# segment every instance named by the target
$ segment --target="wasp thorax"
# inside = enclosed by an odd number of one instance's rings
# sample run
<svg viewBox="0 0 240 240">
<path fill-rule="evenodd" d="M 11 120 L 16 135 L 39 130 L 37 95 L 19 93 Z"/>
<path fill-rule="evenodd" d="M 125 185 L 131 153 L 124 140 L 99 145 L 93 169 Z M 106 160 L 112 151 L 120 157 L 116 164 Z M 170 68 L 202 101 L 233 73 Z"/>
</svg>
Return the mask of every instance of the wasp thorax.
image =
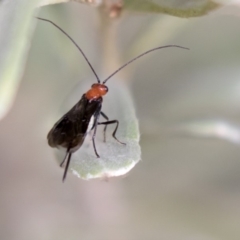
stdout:
<svg viewBox="0 0 240 240">
<path fill-rule="evenodd" d="M 95 99 L 100 97 L 104 95 L 108 92 L 108 87 L 103 84 L 97 83 L 92 85 L 90 90 L 86 93 L 86 98 L 90 100 L 91 99 Z"/>
</svg>

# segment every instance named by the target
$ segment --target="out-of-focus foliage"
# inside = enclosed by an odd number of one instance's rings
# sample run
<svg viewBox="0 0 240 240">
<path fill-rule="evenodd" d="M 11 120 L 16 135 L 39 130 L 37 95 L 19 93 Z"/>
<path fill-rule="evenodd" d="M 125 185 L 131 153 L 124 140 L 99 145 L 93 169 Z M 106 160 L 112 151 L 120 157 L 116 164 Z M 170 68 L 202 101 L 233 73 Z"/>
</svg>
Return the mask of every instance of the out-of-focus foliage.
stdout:
<svg viewBox="0 0 240 240">
<path fill-rule="evenodd" d="M 125 1 L 126 10 L 127 9 L 134 11 L 146 12 L 157 13 L 163 13 L 175 16 L 182 17 L 189 17 L 202 16 L 213 10 L 220 6 L 219 5 L 211 1 L 207 0 L 170 0 L 172 1 L 166 0 L 156 0 L 152 1 L 146 0 L 127 0 L 129 1 Z"/>
<path fill-rule="evenodd" d="M 0 2 L 0 24 L 1 28 L 0 33 L 0 100 L 0 119 L 5 116 L 7 112 L 12 104 L 24 69 L 27 53 L 30 45 L 32 32 L 34 28 L 34 24 L 33 13 L 39 1 L 35 0 L 27 1 L 29 0 L 21 0 L 17 1 L 13 0 L 9 0 Z"/>
<path fill-rule="evenodd" d="M 202 16 L 206 14 L 210 11 L 216 9 L 220 5 L 210 0 L 152 0 L 154 1 L 148 0 L 116 0 L 105 1 L 103 0 L 63 0 L 43 0 L 40 3 L 41 6 L 51 4 L 74 1 L 81 3 L 85 3 L 92 6 L 100 6 L 105 4 L 109 5 L 110 4 L 120 4 L 123 6 L 123 10 L 128 10 L 136 12 L 162 13 L 180 17 L 189 17 Z"/>
<path fill-rule="evenodd" d="M 31 40 L 31 33 L 34 28 L 35 22 L 33 19 L 34 12 L 36 13 L 35 6 L 42 6 L 55 3 L 67 2 L 67 0 L 31 0 L 33 1 L 21 0 L 17 1 L 11 0 L 0 2 L 0 23 L 1 27 L 0 38 L 0 49 L 1 53 L 0 60 L 0 119 L 3 118 L 10 108 L 15 98 L 24 67 L 26 56 Z M 157 0 L 153 1 L 143 0 L 128 0 L 123 3 L 123 9 L 134 11 L 162 13 L 183 17 L 191 17 L 204 15 L 210 11 L 217 8 L 219 4 L 206 0 L 170 0 Z M 90 6 L 100 6 L 106 4 L 100 0 L 91 1 L 83 0 L 76 1 L 74 2 L 86 3 Z M 109 13 L 109 15 L 113 14 L 115 17 L 115 12 Z"/>
</svg>

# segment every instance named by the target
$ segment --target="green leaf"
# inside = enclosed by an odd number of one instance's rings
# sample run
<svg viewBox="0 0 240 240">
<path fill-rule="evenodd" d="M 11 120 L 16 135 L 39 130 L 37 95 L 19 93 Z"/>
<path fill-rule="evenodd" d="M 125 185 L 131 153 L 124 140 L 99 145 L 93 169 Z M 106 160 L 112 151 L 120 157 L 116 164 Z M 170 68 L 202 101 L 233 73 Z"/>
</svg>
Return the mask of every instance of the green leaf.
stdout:
<svg viewBox="0 0 240 240">
<path fill-rule="evenodd" d="M 155 13 L 163 13 L 175 16 L 182 17 L 192 17 L 201 16 L 206 14 L 210 11 L 219 7 L 219 5 L 211 1 L 207 0 L 127 0 L 124 5 L 126 9 L 134 11 L 150 12 Z"/>
<path fill-rule="evenodd" d="M 32 16 L 38 1 L 39 0 L 19 0 L 17 1 L 13 0 L 2 1 L 0 8 L 0 24 L 1 28 L 0 35 L 0 101 L 0 119 L 5 116 L 7 112 L 12 104 L 17 91 L 20 80 L 24 70 L 24 66 L 26 59 L 28 49 L 30 45 L 32 30 L 32 24 L 34 20 Z"/>
<path fill-rule="evenodd" d="M 109 84 L 109 92 L 103 101 L 103 107 L 102 111 L 108 116 L 110 120 L 116 119 L 119 120 L 119 127 L 116 134 L 117 138 L 127 145 L 122 145 L 111 136 L 115 126 L 108 126 L 106 142 L 103 142 L 103 127 L 98 125 L 98 130 L 96 142 L 96 145 L 100 158 L 97 158 L 94 152 L 90 135 L 87 136 L 83 145 L 77 152 L 73 153 L 69 169 L 76 175 L 81 178 L 86 180 L 96 178 L 100 178 L 124 175 L 134 167 L 141 157 L 141 152 L 139 144 L 140 135 L 139 132 L 138 121 L 135 115 L 134 107 L 130 96 L 128 90 L 125 85 L 115 80 Z M 82 95 L 88 89 L 91 84 L 90 80 L 85 83 L 81 83 L 79 87 L 75 88 L 74 92 L 66 103 L 62 114 L 66 113 L 79 99 Z M 65 155 L 66 150 L 62 151 L 57 150 L 57 154 L 58 162 L 61 163 Z"/>
</svg>

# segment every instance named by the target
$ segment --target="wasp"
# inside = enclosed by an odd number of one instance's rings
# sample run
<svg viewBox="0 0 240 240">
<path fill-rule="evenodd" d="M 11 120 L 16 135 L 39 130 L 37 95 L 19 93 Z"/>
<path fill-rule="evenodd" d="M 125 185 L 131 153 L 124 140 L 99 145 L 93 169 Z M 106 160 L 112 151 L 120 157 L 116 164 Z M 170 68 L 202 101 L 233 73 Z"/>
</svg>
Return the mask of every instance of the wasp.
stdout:
<svg viewBox="0 0 240 240">
<path fill-rule="evenodd" d="M 86 56 L 82 50 L 72 38 L 61 28 L 53 22 L 47 19 L 37 17 L 37 19 L 51 23 L 53 25 L 69 38 L 72 43 L 76 46 L 83 56 L 97 79 L 97 83 L 92 84 L 91 88 L 87 92 L 83 94 L 80 100 L 61 118 L 55 123 L 53 127 L 50 131 L 47 136 L 49 146 L 55 148 L 62 147 L 66 149 L 66 154 L 60 166 L 62 167 L 66 161 L 65 169 L 63 175 L 62 181 L 64 181 L 67 175 L 68 170 L 72 154 L 78 150 L 82 145 L 88 132 L 93 131 L 92 140 L 94 151 L 97 157 L 100 157 L 97 151 L 96 147 L 95 138 L 97 130 L 98 125 L 105 125 L 104 130 L 104 142 L 106 138 L 106 133 L 107 125 L 111 124 L 115 124 L 116 126 L 112 134 L 113 138 L 121 144 L 126 144 L 117 139 L 116 134 L 119 124 L 119 120 L 109 120 L 106 114 L 101 111 L 102 107 L 103 100 L 103 96 L 108 93 L 108 87 L 106 86 L 106 82 L 122 69 L 134 61 L 143 56 L 149 53 L 160 49 L 173 47 L 185 49 L 189 49 L 184 47 L 176 45 L 167 45 L 154 48 L 144 52 L 136 57 L 132 59 L 123 65 L 115 71 L 103 81 L 101 82 L 99 78 L 91 64 Z M 101 115 L 106 121 L 102 122 L 98 121 Z"/>
</svg>

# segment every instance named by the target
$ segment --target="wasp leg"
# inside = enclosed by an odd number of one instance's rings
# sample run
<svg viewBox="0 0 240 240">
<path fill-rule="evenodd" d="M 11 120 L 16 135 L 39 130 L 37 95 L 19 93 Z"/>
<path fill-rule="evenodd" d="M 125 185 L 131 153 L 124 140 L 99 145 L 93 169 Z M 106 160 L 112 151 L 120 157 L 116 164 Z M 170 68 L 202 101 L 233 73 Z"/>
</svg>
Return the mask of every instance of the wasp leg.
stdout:
<svg viewBox="0 0 240 240">
<path fill-rule="evenodd" d="M 118 140 L 116 136 L 115 135 L 117 131 L 119 125 L 119 121 L 117 120 L 112 120 L 110 121 L 102 122 L 98 122 L 98 125 L 107 125 L 116 123 L 116 125 L 115 129 L 112 134 L 113 138 L 120 143 L 126 145 L 126 143 L 124 143 Z"/>
<path fill-rule="evenodd" d="M 92 134 L 92 139 L 94 151 L 97 157 L 99 158 L 100 157 L 98 153 L 97 153 L 95 141 L 95 139 L 98 123 L 98 119 L 100 114 L 99 114 L 95 116 L 94 124 L 92 129 L 94 129 L 93 136 Z"/>
<path fill-rule="evenodd" d="M 62 164 L 65 160 L 67 156 L 67 161 L 64 172 L 62 180 L 64 183 L 64 181 L 66 177 L 69 166 L 69 165 L 71 158 L 72 153 L 71 152 L 67 152 L 67 154 L 63 162 L 62 161 Z"/>
<path fill-rule="evenodd" d="M 104 135 L 104 142 L 106 142 L 106 137 L 107 123 L 104 127 L 103 133 Z M 105 114 L 102 112 L 99 113 L 104 117 L 102 118 L 105 118 L 108 122 L 109 119 L 106 114 Z"/>
<path fill-rule="evenodd" d="M 60 165 L 60 167 L 62 167 L 67 157 L 69 152 L 67 151 L 66 150 L 66 154 L 63 160 Z"/>
<path fill-rule="evenodd" d="M 66 154 L 63 160 L 60 165 L 60 167 L 63 167 L 63 165 L 66 160 L 69 153 L 70 153 L 71 145 L 67 148 Z"/>
</svg>

